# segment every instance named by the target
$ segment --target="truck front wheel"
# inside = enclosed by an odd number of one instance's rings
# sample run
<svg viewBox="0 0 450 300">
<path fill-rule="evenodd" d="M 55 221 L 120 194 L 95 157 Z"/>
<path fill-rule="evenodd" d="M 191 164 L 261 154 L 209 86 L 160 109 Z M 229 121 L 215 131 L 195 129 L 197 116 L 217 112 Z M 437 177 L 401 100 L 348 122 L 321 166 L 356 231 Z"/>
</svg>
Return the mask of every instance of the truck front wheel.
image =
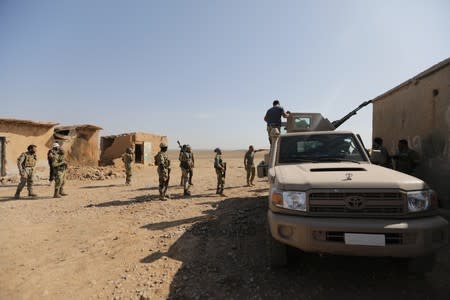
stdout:
<svg viewBox="0 0 450 300">
<path fill-rule="evenodd" d="M 288 261 L 287 250 L 288 246 L 276 240 L 271 236 L 270 230 L 267 230 L 267 251 L 269 263 L 269 267 L 273 268 L 276 267 L 282 267 L 286 266 Z"/>
</svg>

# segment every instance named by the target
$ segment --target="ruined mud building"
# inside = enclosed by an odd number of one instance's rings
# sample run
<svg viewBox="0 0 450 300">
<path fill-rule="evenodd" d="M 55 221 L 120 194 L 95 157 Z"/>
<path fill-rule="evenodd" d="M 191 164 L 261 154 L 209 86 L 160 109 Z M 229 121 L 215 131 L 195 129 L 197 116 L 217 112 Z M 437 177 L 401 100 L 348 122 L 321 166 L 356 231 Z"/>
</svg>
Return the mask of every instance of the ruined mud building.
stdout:
<svg viewBox="0 0 450 300">
<path fill-rule="evenodd" d="M 99 131 L 103 129 L 94 125 L 85 124 L 83 125 L 61 126 L 54 128 L 54 141 L 60 144 L 66 152 L 66 158 L 70 165 L 81 166 L 98 166 L 99 156 L 100 153 L 99 148 Z"/>
<path fill-rule="evenodd" d="M 53 142 L 54 127 L 59 123 L 47 122 L 39 122 L 28 120 L 8 119 L 0 119 L 0 176 L 13 176 L 18 174 L 17 161 L 18 156 L 23 152 L 26 151 L 28 145 L 33 144 L 37 145 L 37 157 L 38 159 L 36 169 L 37 173 L 43 173 L 48 171 L 47 151 L 51 146 Z"/>
<path fill-rule="evenodd" d="M 443 207 L 450 208 L 450 150 L 450 57 L 388 91 L 373 100 L 373 137 L 382 137 L 385 145 L 391 154 L 396 153 L 398 140 L 403 139 L 407 140 L 411 148 L 420 153 L 422 160 L 414 175 L 426 181 L 437 193 L 440 203 Z"/>
<path fill-rule="evenodd" d="M 135 163 L 149 165 L 153 165 L 153 158 L 159 150 L 159 144 L 162 142 L 167 142 L 167 137 L 149 133 L 134 132 L 130 133 L 126 133 L 117 135 L 103 136 L 101 137 L 100 148 L 101 149 L 100 162 L 103 165 L 110 165 L 119 162 L 122 155 L 128 147 L 134 148 L 135 158 Z"/>
</svg>

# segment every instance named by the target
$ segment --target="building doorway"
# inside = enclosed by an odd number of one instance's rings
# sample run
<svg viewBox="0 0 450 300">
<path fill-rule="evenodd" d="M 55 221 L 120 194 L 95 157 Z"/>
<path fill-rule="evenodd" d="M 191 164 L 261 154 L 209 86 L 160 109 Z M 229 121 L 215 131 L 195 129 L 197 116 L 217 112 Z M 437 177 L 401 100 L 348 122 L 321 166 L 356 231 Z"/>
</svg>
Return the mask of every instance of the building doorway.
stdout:
<svg viewBox="0 0 450 300">
<path fill-rule="evenodd" d="M 142 144 L 135 144 L 135 163 L 144 163 L 144 145 Z"/>
<path fill-rule="evenodd" d="M 6 176 L 5 167 L 5 137 L 0 137 L 0 176 Z"/>
</svg>

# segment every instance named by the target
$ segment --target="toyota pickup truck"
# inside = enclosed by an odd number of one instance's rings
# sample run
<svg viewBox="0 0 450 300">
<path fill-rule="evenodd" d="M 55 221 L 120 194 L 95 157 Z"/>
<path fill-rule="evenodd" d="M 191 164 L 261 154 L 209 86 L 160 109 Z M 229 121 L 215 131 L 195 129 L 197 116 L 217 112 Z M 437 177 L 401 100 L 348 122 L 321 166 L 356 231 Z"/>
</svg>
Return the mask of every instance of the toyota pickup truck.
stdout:
<svg viewBox="0 0 450 300">
<path fill-rule="evenodd" d="M 448 222 L 438 215 L 436 195 L 424 181 L 409 175 L 371 163 L 369 156 L 359 136 L 347 131 L 321 130 L 319 128 L 334 128 L 323 126 L 324 119 L 316 115 L 302 115 L 296 117 L 295 124 L 300 128 L 295 132 L 280 134 L 277 130 L 273 131 L 271 149 L 267 164 L 267 174 L 270 187 L 268 211 L 269 255 L 272 265 L 286 265 L 286 251 L 288 247 L 294 247 L 306 252 L 311 252 L 358 256 L 381 256 L 410 258 L 410 265 L 416 271 L 423 272 L 430 271 L 433 266 L 435 253 L 448 242 Z"/>
</svg>

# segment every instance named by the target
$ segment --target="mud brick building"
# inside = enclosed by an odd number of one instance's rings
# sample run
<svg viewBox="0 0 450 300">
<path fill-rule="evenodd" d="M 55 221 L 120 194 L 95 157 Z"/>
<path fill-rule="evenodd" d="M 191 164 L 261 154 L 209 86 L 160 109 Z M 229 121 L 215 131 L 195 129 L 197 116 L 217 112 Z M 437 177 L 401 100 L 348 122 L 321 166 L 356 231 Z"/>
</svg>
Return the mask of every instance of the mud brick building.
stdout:
<svg viewBox="0 0 450 300">
<path fill-rule="evenodd" d="M 117 135 L 103 136 L 101 137 L 100 148 L 101 149 L 100 162 L 103 165 L 107 165 L 114 164 L 114 160 L 120 159 L 122 155 L 128 147 L 132 147 L 134 149 L 135 157 L 135 163 L 149 165 L 153 165 L 154 163 L 153 158 L 159 150 L 159 144 L 163 142 L 167 143 L 167 137 L 165 136 L 157 135 L 149 133 L 135 132 L 130 133 L 125 133 Z"/>
<path fill-rule="evenodd" d="M 38 160 L 36 168 L 36 172 L 39 174 L 46 174 L 48 171 L 47 152 L 53 142 L 54 127 L 59 123 L 47 122 L 40 122 L 28 120 L 10 119 L 1 118 L 0 121 L 0 176 L 13 176 L 18 174 L 17 161 L 18 156 L 23 152 L 27 150 L 27 146 L 34 143 L 37 147 L 37 154 Z"/>
<path fill-rule="evenodd" d="M 420 153 L 422 160 L 414 175 L 426 181 L 437 193 L 440 202 L 445 208 L 450 208 L 450 84 L 450 57 L 388 91 L 373 100 L 373 137 L 382 137 L 385 145 L 391 154 L 396 153 L 398 140 L 403 139 L 407 140 L 411 148 Z"/>
<path fill-rule="evenodd" d="M 94 125 L 84 124 L 83 125 L 59 126 L 54 129 L 54 140 L 60 144 L 66 152 L 66 158 L 70 165 L 81 166 L 98 166 L 100 156 L 99 139 L 99 133 L 102 128 Z"/>
</svg>

